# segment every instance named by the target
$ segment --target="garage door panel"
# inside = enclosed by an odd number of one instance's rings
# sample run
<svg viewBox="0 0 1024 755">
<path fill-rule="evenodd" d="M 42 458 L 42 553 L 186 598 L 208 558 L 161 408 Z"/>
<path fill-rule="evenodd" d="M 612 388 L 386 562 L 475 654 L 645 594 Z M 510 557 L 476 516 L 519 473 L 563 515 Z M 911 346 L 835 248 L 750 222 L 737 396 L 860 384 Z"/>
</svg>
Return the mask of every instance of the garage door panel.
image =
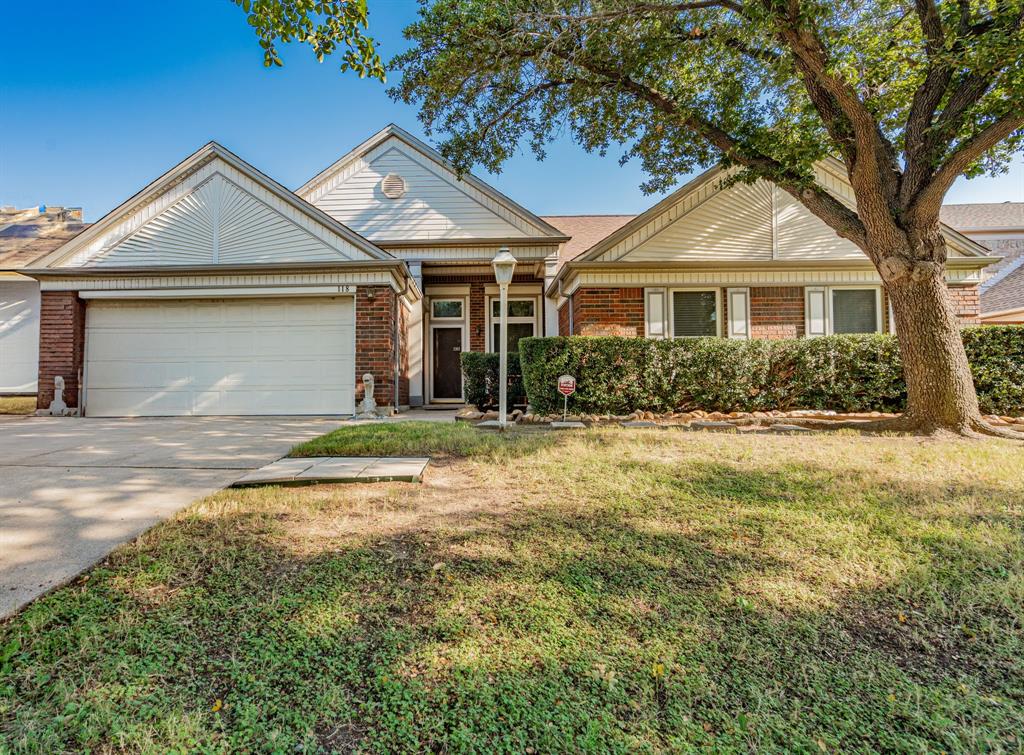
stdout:
<svg viewBox="0 0 1024 755">
<path fill-rule="evenodd" d="M 92 416 L 178 416 L 200 414 L 350 414 L 354 409 L 354 309 L 351 297 L 308 299 L 276 299 L 91 302 L 87 314 L 87 382 L 86 413 Z"/>
</svg>

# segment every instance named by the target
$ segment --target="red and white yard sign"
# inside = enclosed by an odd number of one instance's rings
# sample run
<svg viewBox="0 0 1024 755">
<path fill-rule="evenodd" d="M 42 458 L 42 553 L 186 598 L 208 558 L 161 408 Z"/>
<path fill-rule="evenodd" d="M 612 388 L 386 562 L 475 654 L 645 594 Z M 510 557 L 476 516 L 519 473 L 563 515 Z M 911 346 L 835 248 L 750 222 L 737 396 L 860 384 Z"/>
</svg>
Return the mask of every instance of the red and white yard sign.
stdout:
<svg viewBox="0 0 1024 755">
<path fill-rule="evenodd" d="M 572 395 L 576 389 L 576 381 L 574 377 L 570 375 L 561 375 L 558 380 L 558 386 L 557 388 L 560 393 L 566 397 Z"/>
</svg>

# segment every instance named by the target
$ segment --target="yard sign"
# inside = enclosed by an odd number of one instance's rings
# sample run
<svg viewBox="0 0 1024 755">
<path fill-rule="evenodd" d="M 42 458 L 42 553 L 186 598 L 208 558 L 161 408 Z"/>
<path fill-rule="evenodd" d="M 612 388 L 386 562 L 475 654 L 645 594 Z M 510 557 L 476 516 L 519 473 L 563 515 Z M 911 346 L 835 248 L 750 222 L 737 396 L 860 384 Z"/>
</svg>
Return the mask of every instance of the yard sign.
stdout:
<svg viewBox="0 0 1024 755">
<path fill-rule="evenodd" d="M 576 382 L 575 377 L 568 375 L 563 375 L 558 378 L 557 390 L 564 396 L 563 421 L 565 421 L 567 416 L 567 407 L 568 397 L 574 393 L 576 389 Z"/>
</svg>

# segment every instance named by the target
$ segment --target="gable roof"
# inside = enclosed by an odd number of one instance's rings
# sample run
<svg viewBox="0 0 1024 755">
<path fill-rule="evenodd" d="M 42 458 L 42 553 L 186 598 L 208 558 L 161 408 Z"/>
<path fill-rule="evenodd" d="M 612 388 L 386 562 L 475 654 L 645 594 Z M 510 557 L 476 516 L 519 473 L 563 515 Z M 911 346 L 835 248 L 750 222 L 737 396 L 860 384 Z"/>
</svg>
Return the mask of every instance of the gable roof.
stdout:
<svg viewBox="0 0 1024 755">
<path fill-rule="evenodd" d="M 1014 310 L 1024 310 L 1024 264 L 1019 264 L 993 285 L 981 290 L 981 312 L 983 316 Z M 1024 263 L 1024 256 L 1020 259 Z"/>
<path fill-rule="evenodd" d="M 568 241 L 562 244 L 559 249 L 559 265 L 575 258 L 634 218 L 636 215 L 571 215 L 543 216 L 543 219 L 569 237 Z"/>
<path fill-rule="evenodd" d="M 163 174 L 80 234 L 37 262 L 38 267 L 82 267 L 124 243 L 143 256 L 147 251 L 144 237 L 148 223 L 156 221 L 165 228 L 182 226 L 190 222 L 204 223 L 203 208 L 191 207 L 186 200 L 196 191 L 208 186 L 210 191 L 224 191 L 233 195 L 222 200 L 233 203 L 242 212 L 266 210 L 280 214 L 284 211 L 303 221 L 304 228 L 295 228 L 310 238 L 310 249 L 318 243 L 334 248 L 338 253 L 339 260 L 347 258 L 345 252 L 352 251 L 362 260 L 394 260 L 391 255 L 302 199 L 218 143 L 211 141 Z M 238 182 L 248 182 L 266 195 L 261 199 L 240 186 Z M 205 171 L 211 174 L 186 190 L 187 182 Z M 161 197 L 170 200 L 163 206 L 157 205 Z M 182 196 L 173 196 L 176 189 Z"/>
<path fill-rule="evenodd" d="M 737 188 L 736 186 L 724 187 L 722 183 L 730 171 L 720 166 L 714 166 L 690 181 L 577 256 L 575 261 L 613 261 L 602 258 L 617 245 L 689 199 L 692 206 L 683 210 L 679 217 L 671 219 L 668 225 L 676 222 L 705 202 L 726 191 Z M 843 164 L 832 158 L 827 158 L 817 164 L 818 181 L 838 199 L 849 206 L 853 207 L 853 192 L 847 181 Z M 943 234 L 953 250 L 967 257 L 988 258 L 988 249 L 943 223 Z"/>
<path fill-rule="evenodd" d="M 494 207 L 486 208 L 497 215 L 505 215 L 506 225 L 520 236 L 564 240 L 559 230 L 474 175 L 467 172 L 460 176 L 453 165 L 431 146 L 394 124 L 390 124 L 350 151 L 297 189 L 296 193 L 311 202 L 319 204 L 333 187 L 345 178 L 347 171 L 357 168 L 360 162 L 393 140 L 420 159 L 422 165 L 436 177 L 446 181 L 453 189 L 480 203 L 474 192 L 486 203 L 492 203 Z M 376 239 L 383 239 L 382 233 L 371 227 L 365 233 Z M 361 208 L 343 207 L 346 212 L 357 211 Z M 398 237 L 388 241 L 402 241 Z"/>
<path fill-rule="evenodd" d="M 940 216 L 943 222 L 963 232 L 976 231 L 1019 230 L 1024 236 L 1024 202 L 1007 202 L 996 203 L 947 204 L 942 206 Z"/>
</svg>

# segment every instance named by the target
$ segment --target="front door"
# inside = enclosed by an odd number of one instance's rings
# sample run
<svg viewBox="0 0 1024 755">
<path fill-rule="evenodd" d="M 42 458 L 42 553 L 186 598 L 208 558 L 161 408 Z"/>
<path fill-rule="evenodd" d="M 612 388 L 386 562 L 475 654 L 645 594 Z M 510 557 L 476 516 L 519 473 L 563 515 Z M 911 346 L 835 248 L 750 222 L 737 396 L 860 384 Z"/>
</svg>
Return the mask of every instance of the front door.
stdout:
<svg viewBox="0 0 1024 755">
<path fill-rule="evenodd" d="M 432 347 L 433 363 L 433 399 L 462 399 L 462 386 L 460 356 L 462 349 L 462 327 L 434 327 Z"/>
</svg>

